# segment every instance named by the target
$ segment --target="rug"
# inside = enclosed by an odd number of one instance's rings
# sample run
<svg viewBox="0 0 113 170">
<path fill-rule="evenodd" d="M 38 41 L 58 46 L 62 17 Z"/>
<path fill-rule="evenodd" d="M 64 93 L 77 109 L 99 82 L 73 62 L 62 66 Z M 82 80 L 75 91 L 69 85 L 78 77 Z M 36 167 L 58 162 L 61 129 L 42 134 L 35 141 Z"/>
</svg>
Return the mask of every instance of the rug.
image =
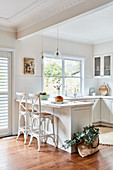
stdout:
<svg viewBox="0 0 113 170">
<path fill-rule="evenodd" d="M 109 145 L 113 145 L 113 128 L 109 127 L 98 127 L 99 129 L 100 134 L 99 135 L 99 143 L 102 144 Z"/>
</svg>

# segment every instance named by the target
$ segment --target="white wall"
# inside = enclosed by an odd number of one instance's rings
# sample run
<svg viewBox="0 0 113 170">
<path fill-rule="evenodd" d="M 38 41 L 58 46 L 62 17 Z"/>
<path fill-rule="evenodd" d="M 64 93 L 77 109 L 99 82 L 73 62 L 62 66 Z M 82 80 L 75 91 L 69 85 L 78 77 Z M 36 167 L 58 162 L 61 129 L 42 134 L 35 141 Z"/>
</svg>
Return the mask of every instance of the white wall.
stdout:
<svg viewBox="0 0 113 170">
<path fill-rule="evenodd" d="M 14 49 L 16 45 L 16 37 L 15 33 L 12 32 L 0 31 L 0 47 L 6 48 L 10 48 Z"/>
<path fill-rule="evenodd" d="M 34 35 L 34 36 L 21 40 L 18 41 L 16 45 L 16 55 L 17 53 L 16 59 L 16 63 L 18 63 L 16 66 L 16 91 L 23 91 L 27 93 L 32 92 L 40 92 L 42 88 L 41 83 L 41 60 L 40 56 L 41 52 L 41 45 L 42 37 L 38 35 Z M 79 43 L 71 42 L 63 40 L 60 40 L 59 49 L 62 53 L 62 55 L 74 56 L 79 58 L 80 57 L 84 58 L 85 60 L 85 80 L 87 80 L 87 81 L 91 78 L 93 73 L 92 58 L 92 45 L 90 45 Z M 23 71 L 24 65 L 24 57 L 34 57 L 36 61 L 36 74 L 34 75 L 24 75 L 24 69 Z M 54 54 L 54 53 L 56 50 L 56 39 L 47 37 L 44 37 L 44 52 Z M 85 84 L 85 91 L 89 92 L 88 91 L 88 87 L 86 83 Z"/>
<path fill-rule="evenodd" d="M 108 42 L 99 44 L 93 45 L 93 56 L 98 55 L 105 54 L 109 54 L 109 53 L 113 55 L 113 41 Z M 99 78 L 101 79 L 96 78 L 94 79 L 97 85 L 96 87 L 97 93 L 99 88 L 103 83 L 104 81 L 109 87 L 109 95 L 113 95 L 113 77 L 109 77 L 111 78 Z M 113 61 L 112 63 L 112 71 L 113 69 Z"/>
</svg>

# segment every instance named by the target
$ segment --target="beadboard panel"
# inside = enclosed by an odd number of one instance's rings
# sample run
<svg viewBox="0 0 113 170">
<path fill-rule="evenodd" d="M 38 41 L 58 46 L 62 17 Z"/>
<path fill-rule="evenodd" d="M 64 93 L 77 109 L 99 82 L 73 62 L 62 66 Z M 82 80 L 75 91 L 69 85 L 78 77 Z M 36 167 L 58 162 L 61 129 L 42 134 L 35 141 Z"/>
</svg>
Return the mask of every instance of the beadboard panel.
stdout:
<svg viewBox="0 0 113 170">
<path fill-rule="evenodd" d="M 28 76 L 24 75 L 26 76 L 16 76 L 15 80 L 16 84 L 15 82 L 16 91 L 28 93 L 37 93 L 41 92 L 41 87 L 42 89 L 41 85 L 42 83 L 41 82 L 42 78 L 41 77 L 33 76 Z"/>
</svg>

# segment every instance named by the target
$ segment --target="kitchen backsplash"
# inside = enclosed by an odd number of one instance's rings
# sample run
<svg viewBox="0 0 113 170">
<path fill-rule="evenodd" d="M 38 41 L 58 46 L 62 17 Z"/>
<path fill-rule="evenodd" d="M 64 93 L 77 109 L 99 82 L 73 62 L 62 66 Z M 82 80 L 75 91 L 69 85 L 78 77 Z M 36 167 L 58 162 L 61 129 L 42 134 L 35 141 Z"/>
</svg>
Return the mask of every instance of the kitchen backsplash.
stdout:
<svg viewBox="0 0 113 170">
<path fill-rule="evenodd" d="M 94 87 L 96 91 L 96 95 L 99 95 L 99 90 L 98 90 L 101 85 L 105 82 L 105 83 L 109 88 L 108 96 L 109 94 L 110 96 L 113 95 L 113 78 L 93 78 L 91 79 L 85 79 L 84 86 L 84 93 L 85 95 L 89 95 L 89 88 Z"/>
</svg>

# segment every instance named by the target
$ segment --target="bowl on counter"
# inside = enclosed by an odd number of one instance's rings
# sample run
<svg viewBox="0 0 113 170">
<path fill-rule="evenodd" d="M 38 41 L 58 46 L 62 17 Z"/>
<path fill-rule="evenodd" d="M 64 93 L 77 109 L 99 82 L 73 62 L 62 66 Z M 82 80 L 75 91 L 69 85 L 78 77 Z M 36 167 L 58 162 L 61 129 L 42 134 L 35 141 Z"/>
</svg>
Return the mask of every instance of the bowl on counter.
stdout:
<svg viewBox="0 0 113 170">
<path fill-rule="evenodd" d="M 40 95 L 40 99 L 43 100 L 48 100 L 48 99 L 50 95 L 48 94 L 44 95 Z"/>
</svg>

